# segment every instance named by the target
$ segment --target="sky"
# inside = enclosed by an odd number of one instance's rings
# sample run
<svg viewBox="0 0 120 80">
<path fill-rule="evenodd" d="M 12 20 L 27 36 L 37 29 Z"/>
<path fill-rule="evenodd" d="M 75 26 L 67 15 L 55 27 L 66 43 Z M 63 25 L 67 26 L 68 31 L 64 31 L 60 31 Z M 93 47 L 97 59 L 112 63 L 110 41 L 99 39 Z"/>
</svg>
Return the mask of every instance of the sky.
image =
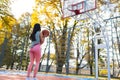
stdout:
<svg viewBox="0 0 120 80">
<path fill-rule="evenodd" d="M 35 0 L 12 0 L 10 1 L 14 1 L 11 6 L 11 11 L 15 18 L 18 19 L 19 19 L 19 18 L 23 13 L 27 12 L 32 13 L 33 7 L 35 5 L 35 1 L 34 3 Z M 54 49 L 52 49 L 52 53 L 54 53 Z M 44 46 L 46 45 L 45 43 Z M 46 39 L 46 41 L 47 41 L 47 40 Z M 53 45 L 52 44 L 52 46 L 53 46 Z"/>
<path fill-rule="evenodd" d="M 32 9 L 35 4 L 35 1 L 34 3 L 35 0 L 12 0 L 10 1 L 14 1 L 11 5 L 11 11 L 12 13 L 15 17 L 17 20 L 23 13 L 27 12 L 32 13 L 32 10 L 34 9 Z"/>
</svg>

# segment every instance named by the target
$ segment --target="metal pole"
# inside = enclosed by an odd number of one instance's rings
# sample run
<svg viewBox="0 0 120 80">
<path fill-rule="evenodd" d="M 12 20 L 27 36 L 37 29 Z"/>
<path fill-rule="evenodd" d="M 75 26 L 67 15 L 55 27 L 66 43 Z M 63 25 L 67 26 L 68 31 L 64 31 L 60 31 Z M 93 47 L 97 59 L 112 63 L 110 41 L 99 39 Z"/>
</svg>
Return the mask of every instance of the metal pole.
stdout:
<svg viewBox="0 0 120 80">
<path fill-rule="evenodd" d="M 110 74 L 111 76 L 110 71 L 111 73 L 110 68 L 110 60 L 109 47 L 109 43 L 108 39 L 106 40 L 105 38 L 107 50 L 107 55 L 108 59 L 107 57 L 108 67 L 108 80 L 110 80 L 111 77 Z"/>
<path fill-rule="evenodd" d="M 107 57 L 108 67 L 108 80 L 110 80 L 111 76 L 110 71 L 110 60 L 109 47 L 109 39 L 107 34 L 106 38 L 104 38 L 106 42 L 107 51 L 107 55 L 108 59 Z M 110 1 L 111 0 L 107 0 L 107 5 L 109 8 Z M 105 30 L 105 25 L 104 28 Z M 103 34 L 103 36 L 104 36 L 104 35 Z"/>
<path fill-rule="evenodd" d="M 95 47 L 95 80 L 98 80 L 98 49 L 99 48 Z M 95 46 L 97 46 L 97 39 L 95 37 Z"/>
<path fill-rule="evenodd" d="M 109 37 L 107 33 L 103 32 L 105 31 L 105 26 L 103 26 L 102 28 L 101 26 L 101 31 L 103 35 L 104 39 L 106 43 L 107 55 L 107 62 L 108 74 L 108 80 L 110 80 L 111 76 L 110 72 L 111 74 L 110 67 L 110 60 L 109 47 Z M 104 35 L 106 34 L 106 36 Z"/>
<path fill-rule="evenodd" d="M 91 16 L 87 14 L 85 15 L 90 16 L 88 17 L 95 21 L 95 23 L 100 25 L 101 27 L 101 31 L 104 39 L 106 43 L 107 55 L 108 58 L 107 59 L 108 64 L 107 62 L 108 66 L 108 80 L 110 80 L 111 76 L 110 78 L 110 61 L 109 48 L 109 40 L 108 42 L 109 39 L 107 34 L 106 33 L 106 37 L 104 32 L 105 30 L 105 25 L 98 24 L 100 23 L 98 22 L 91 17 Z M 96 61 L 96 63 L 97 63 L 97 62 Z M 97 74 L 96 73 L 96 75 L 97 75 Z"/>
</svg>

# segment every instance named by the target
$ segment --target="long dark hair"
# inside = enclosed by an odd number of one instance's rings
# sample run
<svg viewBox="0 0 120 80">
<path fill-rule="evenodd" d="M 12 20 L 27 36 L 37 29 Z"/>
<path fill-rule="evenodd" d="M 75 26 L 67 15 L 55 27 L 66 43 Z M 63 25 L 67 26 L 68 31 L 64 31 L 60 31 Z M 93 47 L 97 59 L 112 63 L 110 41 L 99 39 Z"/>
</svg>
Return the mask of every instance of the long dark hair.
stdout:
<svg viewBox="0 0 120 80">
<path fill-rule="evenodd" d="M 34 26 L 32 33 L 30 36 L 30 40 L 35 41 L 36 39 L 35 40 L 35 35 L 37 31 L 41 31 L 41 28 L 39 23 L 36 23 Z"/>
</svg>

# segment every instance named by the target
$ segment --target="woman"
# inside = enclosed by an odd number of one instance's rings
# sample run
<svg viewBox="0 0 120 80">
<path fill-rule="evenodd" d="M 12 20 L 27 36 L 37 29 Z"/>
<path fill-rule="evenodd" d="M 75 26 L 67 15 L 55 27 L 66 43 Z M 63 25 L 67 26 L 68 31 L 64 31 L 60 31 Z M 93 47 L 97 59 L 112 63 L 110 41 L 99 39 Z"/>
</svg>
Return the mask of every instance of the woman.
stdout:
<svg viewBox="0 0 120 80">
<path fill-rule="evenodd" d="M 31 80 L 37 80 L 36 75 L 38 71 L 40 59 L 41 57 L 41 47 L 40 40 L 43 44 L 45 36 L 44 35 L 40 33 L 41 29 L 40 24 L 36 23 L 34 26 L 33 31 L 30 37 L 31 42 L 32 41 L 29 54 L 30 58 L 30 64 L 28 66 L 27 72 L 27 76 L 26 80 L 30 80 L 30 73 L 32 72 L 32 68 L 34 63 L 34 60 L 36 64 L 34 68 L 33 79 Z"/>
</svg>

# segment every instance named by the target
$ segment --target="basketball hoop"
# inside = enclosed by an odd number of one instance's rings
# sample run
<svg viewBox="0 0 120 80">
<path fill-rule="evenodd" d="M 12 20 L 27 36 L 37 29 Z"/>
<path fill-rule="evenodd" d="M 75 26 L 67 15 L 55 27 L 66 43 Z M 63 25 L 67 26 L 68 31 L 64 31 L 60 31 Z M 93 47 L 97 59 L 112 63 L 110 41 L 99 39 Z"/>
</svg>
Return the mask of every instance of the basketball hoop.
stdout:
<svg viewBox="0 0 120 80">
<path fill-rule="evenodd" d="M 62 9 L 63 15 L 62 17 L 64 18 L 68 17 L 72 17 L 78 20 L 80 20 L 81 18 L 82 17 L 83 20 L 84 19 L 86 18 L 86 15 L 84 14 L 83 13 L 96 9 L 96 0 L 61 0 L 62 2 L 61 1 L 62 5 Z M 83 17 L 81 16 L 84 15 L 85 15 L 85 17 Z"/>
<path fill-rule="evenodd" d="M 69 5 L 67 9 L 72 12 L 74 12 L 75 15 L 77 15 L 81 13 L 80 10 L 83 9 L 83 2 L 80 2 L 75 4 Z"/>
<path fill-rule="evenodd" d="M 80 10 L 69 10 L 75 13 L 75 15 L 76 15 L 80 14 Z"/>
</svg>

